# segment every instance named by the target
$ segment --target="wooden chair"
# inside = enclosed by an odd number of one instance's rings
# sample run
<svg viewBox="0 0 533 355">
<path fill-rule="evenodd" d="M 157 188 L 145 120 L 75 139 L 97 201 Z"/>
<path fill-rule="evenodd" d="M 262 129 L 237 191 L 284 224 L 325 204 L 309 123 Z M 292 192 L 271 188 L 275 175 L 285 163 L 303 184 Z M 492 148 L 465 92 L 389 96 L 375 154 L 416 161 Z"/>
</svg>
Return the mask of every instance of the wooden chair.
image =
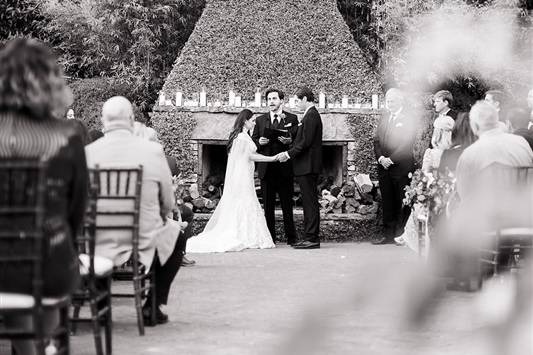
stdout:
<svg viewBox="0 0 533 355">
<path fill-rule="evenodd" d="M 90 178 L 93 185 L 97 187 L 96 198 L 97 202 L 96 223 L 96 234 L 98 239 L 98 231 L 111 231 L 121 239 L 128 238 L 128 242 L 132 244 L 131 269 L 115 268 L 113 274 L 119 279 L 128 279 L 133 281 L 133 293 L 113 293 L 112 297 L 134 297 L 139 334 L 144 336 L 144 322 L 142 308 L 142 301 L 146 296 L 147 292 L 151 289 L 151 322 L 155 324 L 156 309 L 155 290 L 155 276 L 153 271 L 147 270 L 139 261 L 139 228 L 140 206 L 142 183 L 142 166 L 133 168 L 104 168 L 98 167 L 90 170 Z"/>
<path fill-rule="evenodd" d="M 89 188 L 89 197 L 83 232 L 77 239 L 77 244 L 80 261 L 80 273 L 82 277 L 81 285 L 72 296 L 72 303 L 74 310 L 71 318 L 72 326 L 72 333 L 76 334 L 76 323 L 81 322 L 91 322 L 92 326 L 96 350 L 97 355 L 103 355 L 104 351 L 102 346 L 101 331 L 101 324 L 103 324 L 105 332 L 105 354 L 110 355 L 112 352 L 112 319 L 111 296 L 111 277 L 113 269 L 113 261 L 100 256 L 95 256 L 96 217 L 97 213 L 96 200 L 97 190 L 96 186 L 91 185 Z M 79 316 L 81 307 L 87 302 L 89 304 L 90 314 L 90 318 L 83 318 Z"/>
<path fill-rule="evenodd" d="M 480 276 L 495 276 L 502 272 L 520 268 L 521 260 L 525 257 L 529 256 L 532 247 L 533 237 L 533 220 L 530 220 L 530 225 L 506 225 L 487 232 L 484 236 L 485 240 L 485 244 L 480 250 Z M 533 167 L 509 167 L 498 164 L 494 164 L 487 169 L 486 174 L 487 179 L 493 182 L 493 190 L 489 192 L 497 195 L 496 199 L 507 194 L 517 198 L 516 204 L 513 204 L 514 200 L 506 204 L 506 208 L 512 213 L 511 209 L 525 209 L 533 214 Z"/>
<path fill-rule="evenodd" d="M 46 185 L 46 164 L 35 160 L 0 159 L 0 226 L 0 270 L 8 268 L 15 268 L 32 275 L 32 294 L 0 293 L 0 317 L 11 316 L 29 316 L 32 321 L 32 330 L 6 328 L 5 324 L 0 330 L 0 339 L 21 340 L 34 340 L 39 354 L 45 355 L 46 340 L 50 338 L 58 341 L 59 348 L 57 354 L 69 354 L 70 347 L 69 338 L 69 319 L 68 315 L 69 297 L 57 298 L 43 298 L 43 274 L 47 245 L 43 230 L 45 213 Z M 60 316 L 60 324 L 55 330 L 45 333 L 43 318 L 45 310 L 58 311 Z"/>
</svg>

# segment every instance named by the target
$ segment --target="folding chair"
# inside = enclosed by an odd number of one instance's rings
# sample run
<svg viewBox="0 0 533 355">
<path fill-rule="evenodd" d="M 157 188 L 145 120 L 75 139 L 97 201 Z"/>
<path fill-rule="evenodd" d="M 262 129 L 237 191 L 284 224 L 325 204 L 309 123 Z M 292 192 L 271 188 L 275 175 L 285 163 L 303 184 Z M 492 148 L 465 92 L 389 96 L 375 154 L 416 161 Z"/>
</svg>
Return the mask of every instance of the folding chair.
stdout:
<svg viewBox="0 0 533 355">
<path fill-rule="evenodd" d="M 111 277 L 113 269 L 113 262 L 107 258 L 95 255 L 96 218 L 97 211 L 96 202 L 96 197 L 97 187 L 91 185 L 89 188 L 89 198 L 84 227 L 82 235 L 77 237 L 77 244 L 80 262 L 80 273 L 82 277 L 82 281 L 80 287 L 72 294 L 72 303 L 74 310 L 71 318 L 72 326 L 72 333 L 76 334 L 76 323 L 81 322 L 91 322 L 97 355 L 104 355 L 102 344 L 101 333 L 101 324 L 103 324 L 105 332 L 105 354 L 110 355 L 112 352 L 112 328 L 111 293 Z M 90 318 L 83 318 L 79 316 L 81 307 L 86 302 L 90 305 Z"/>
<path fill-rule="evenodd" d="M 131 262 L 131 270 L 119 267 L 114 269 L 113 277 L 119 279 L 128 279 L 133 281 L 133 293 L 113 293 L 112 297 L 134 297 L 139 334 L 144 336 L 144 322 L 142 308 L 142 300 L 146 297 L 146 293 L 150 290 L 152 311 L 150 315 L 152 323 L 155 324 L 156 311 L 155 288 L 155 274 L 139 262 L 139 231 L 140 203 L 142 184 L 142 166 L 133 168 L 106 168 L 96 167 L 90 170 L 90 178 L 93 184 L 97 187 L 96 238 L 99 239 L 98 231 L 113 231 L 113 234 L 122 239 L 127 238 L 132 247 Z"/>
<path fill-rule="evenodd" d="M 34 340 L 39 355 L 45 355 L 46 339 L 56 339 L 59 345 L 58 354 L 69 354 L 70 347 L 69 340 L 69 319 L 68 315 L 69 297 L 55 298 L 43 298 L 43 272 L 47 247 L 43 229 L 45 213 L 46 185 L 46 163 L 35 160 L 15 159 L 0 159 L 0 227 L 0 271 L 18 270 L 22 273 L 31 274 L 32 294 L 0 293 L 0 317 L 13 316 L 29 316 L 32 322 L 31 330 L 7 328 L 5 323 L 0 329 L 0 339 L 21 340 Z M 58 311 L 60 316 L 60 324 L 55 330 L 45 333 L 43 319 L 45 310 Z"/>
</svg>

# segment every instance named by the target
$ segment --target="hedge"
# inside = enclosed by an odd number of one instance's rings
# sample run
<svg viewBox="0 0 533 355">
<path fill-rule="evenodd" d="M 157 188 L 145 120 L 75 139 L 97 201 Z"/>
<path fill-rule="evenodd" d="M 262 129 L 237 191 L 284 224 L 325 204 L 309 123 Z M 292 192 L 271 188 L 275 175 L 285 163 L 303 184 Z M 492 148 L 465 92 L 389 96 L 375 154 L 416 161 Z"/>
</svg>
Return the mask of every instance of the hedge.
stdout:
<svg viewBox="0 0 533 355">
<path fill-rule="evenodd" d="M 103 77 L 98 78 L 80 79 L 68 83 L 74 95 L 74 101 L 71 107 L 74 111 L 76 118 L 83 121 L 89 129 L 101 129 L 101 111 L 103 103 L 108 99 L 113 96 L 119 95 L 124 96 L 133 101 L 131 90 L 131 86 L 115 78 Z M 135 116 L 137 120 L 143 120 L 142 114 L 134 105 Z"/>
<path fill-rule="evenodd" d="M 178 161 L 179 168 L 182 172 L 193 173 L 195 164 L 194 157 L 189 148 L 191 143 L 190 141 L 194 127 L 196 123 L 191 112 L 183 112 L 155 112 L 150 114 L 151 122 L 153 127 L 158 133 L 160 139 L 165 149 L 166 154 L 175 157 Z"/>
<path fill-rule="evenodd" d="M 337 8 L 336 0 L 286 0 L 282 1 L 260 0 L 208 0 L 204 11 L 188 41 L 176 62 L 163 87 L 166 97 L 174 98 L 176 90 L 182 91 L 188 98 L 205 88 L 208 94 L 208 100 L 225 99 L 229 90 L 233 89 L 242 95 L 244 99 L 252 99 L 257 88 L 265 89 L 273 85 L 290 94 L 294 93 L 299 86 L 308 85 L 316 92 L 321 91 L 338 98 L 343 94 L 369 100 L 372 94 L 381 92 L 378 76 L 371 70 Z"/>
</svg>

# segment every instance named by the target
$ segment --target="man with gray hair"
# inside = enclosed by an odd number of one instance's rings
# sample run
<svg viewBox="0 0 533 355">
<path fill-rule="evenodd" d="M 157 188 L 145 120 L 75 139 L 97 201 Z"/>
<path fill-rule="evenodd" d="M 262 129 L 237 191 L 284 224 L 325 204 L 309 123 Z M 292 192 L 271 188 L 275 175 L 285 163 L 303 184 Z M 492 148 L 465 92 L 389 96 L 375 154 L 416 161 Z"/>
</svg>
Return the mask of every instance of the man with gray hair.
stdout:
<svg viewBox="0 0 533 355">
<path fill-rule="evenodd" d="M 531 166 L 533 163 L 533 152 L 525 139 L 517 135 L 506 133 L 502 130 L 499 120 L 498 113 L 495 107 L 487 101 L 478 101 L 472 108 L 470 112 L 470 124 L 474 134 L 480 138 L 464 151 L 459 159 L 456 172 L 457 182 L 457 191 L 462 200 L 476 189 L 473 188 L 478 184 L 477 178 L 482 170 L 495 163 L 510 167 Z"/>
<path fill-rule="evenodd" d="M 384 235 L 372 242 L 376 244 L 382 244 L 393 243 L 394 238 L 403 234 L 405 224 L 409 215 L 409 208 L 403 205 L 403 199 L 405 194 L 404 187 L 410 184 L 409 174 L 415 170 L 415 161 L 413 153 L 417 129 L 417 122 L 413 115 L 404 108 L 404 95 L 398 88 L 392 88 L 387 91 L 385 99 L 388 112 L 382 116 L 374 135 L 373 141 L 375 154 L 378 165 L 379 186 L 382 198 Z"/>
<path fill-rule="evenodd" d="M 124 97 L 117 96 L 111 98 L 104 103 L 102 110 L 102 120 L 105 136 L 85 147 L 88 167 L 93 169 L 96 165 L 113 168 L 142 165 L 143 169 L 139 230 L 139 238 L 140 260 L 143 265 L 154 270 L 156 281 L 156 324 L 162 324 L 168 321 L 168 316 L 161 311 L 160 306 L 166 304 L 171 284 L 179 269 L 185 249 L 185 238 L 179 237 L 181 230 L 185 225 L 171 219 L 162 218 L 174 209 L 174 194 L 172 188 L 171 174 L 161 144 L 133 135 L 134 115 L 131 103 Z M 112 231 L 98 231 L 96 238 L 96 254 L 109 258 L 118 266 L 126 262 L 132 253 L 131 237 L 122 238 Z M 142 309 L 146 325 L 153 326 L 150 321 L 151 310 L 148 301 Z"/>
</svg>

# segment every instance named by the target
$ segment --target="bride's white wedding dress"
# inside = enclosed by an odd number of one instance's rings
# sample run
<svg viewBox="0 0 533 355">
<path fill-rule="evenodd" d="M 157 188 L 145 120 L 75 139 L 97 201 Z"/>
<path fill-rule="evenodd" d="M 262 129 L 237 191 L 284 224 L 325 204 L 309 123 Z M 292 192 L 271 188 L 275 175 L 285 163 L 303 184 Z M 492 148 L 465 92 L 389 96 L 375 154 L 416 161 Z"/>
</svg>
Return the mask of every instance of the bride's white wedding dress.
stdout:
<svg viewBox="0 0 533 355">
<path fill-rule="evenodd" d="M 187 252 L 200 253 L 238 251 L 249 248 L 275 248 L 274 243 L 267 227 L 263 212 L 256 195 L 254 180 L 254 163 L 249 157 L 256 152 L 256 146 L 249 135 L 245 133 L 239 133 L 234 140 L 228 157 L 223 194 L 213 214 L 202 233 L 189 239 L 187 243 Z"/>
</svg>

